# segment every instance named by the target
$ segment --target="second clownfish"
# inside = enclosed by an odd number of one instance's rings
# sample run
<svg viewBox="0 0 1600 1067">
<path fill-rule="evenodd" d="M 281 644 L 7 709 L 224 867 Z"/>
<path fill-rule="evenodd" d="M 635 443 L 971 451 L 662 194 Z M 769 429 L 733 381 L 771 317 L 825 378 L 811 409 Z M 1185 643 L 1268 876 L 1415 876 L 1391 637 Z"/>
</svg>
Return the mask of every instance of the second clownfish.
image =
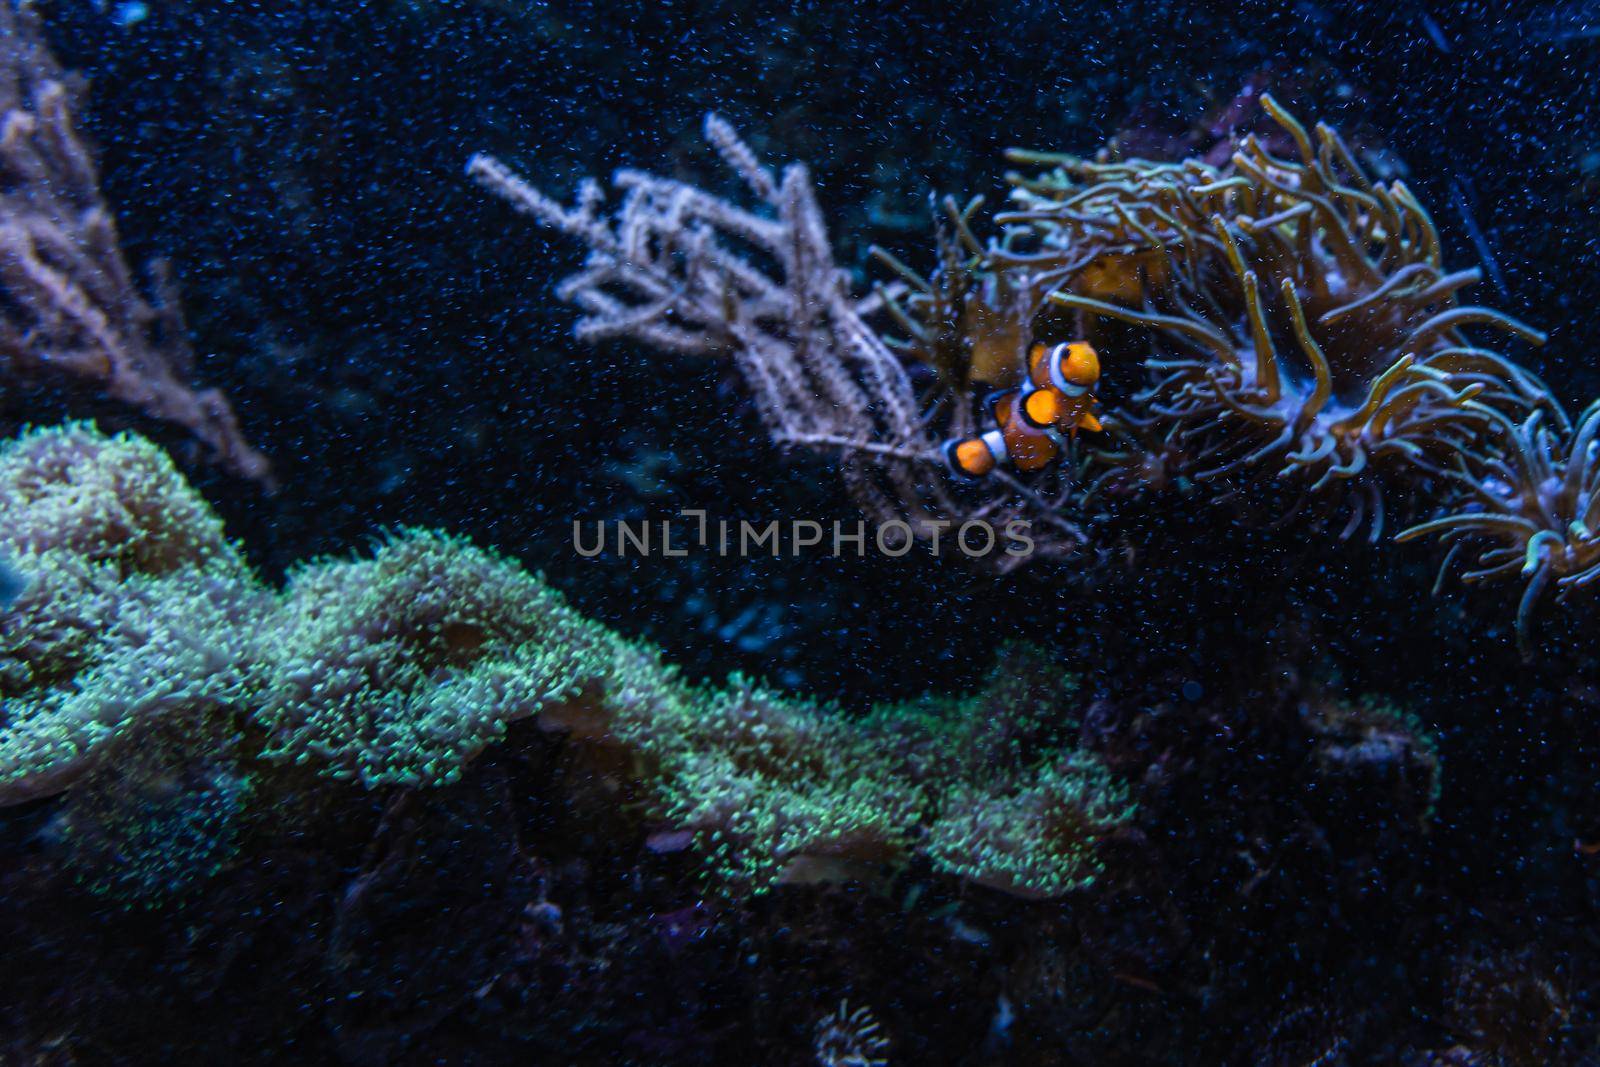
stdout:
<svg viewBox="0 0 1600 1067">
<path fill-rule="evenodd" d="M 984 403 L 998 427 L 979 436 L 950 440 L 942 448 L 947 465 L 957 474 L 971 478 L 983 477 L 1004 463 L 1023 473 L 1039 469 L 1056 460 L 1079 429 L 1097 431 L 1103 428 L 1094 413 L 1095 399 L 1092 391 L 1100 376 L 1099 356 L 1088 342 L 1078 341 L 1048 346 L 1036 343 L 1029 352 L 1029 372 L 1022 387 L 992 395 Z"/>
</svg>

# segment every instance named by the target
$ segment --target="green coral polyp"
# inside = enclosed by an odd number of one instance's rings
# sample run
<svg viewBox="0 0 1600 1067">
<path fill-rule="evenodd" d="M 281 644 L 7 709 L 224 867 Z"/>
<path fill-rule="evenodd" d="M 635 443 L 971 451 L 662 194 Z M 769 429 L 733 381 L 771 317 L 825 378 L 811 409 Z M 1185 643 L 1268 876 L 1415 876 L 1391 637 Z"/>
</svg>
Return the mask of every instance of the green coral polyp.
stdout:
<svg viewBox="0 0 1600 1067">
<path fill-rule="evenodd" d="M 225 684 L 230 665 L 250 661 L 243 635 L 259 590 L 235 549 L 223 537 L 222 524 L 160 449 L 132 435 L 105 436 L 84 424 L 33 432 L 0 446 L 0 546 L 27 580 L 23 592 L 0 613 L 0 804 L 17 803 L 61 791 L 89 769 L 95 752 L 141 716 L 164 714 L 184 704 L 186 686 L 207 688 Z"/>
<path fill-rule="evenodd" d="M 1095 848 L 1102 836 L 1133 817 L 1134 806 L 1125 788 L 1115 781 L 1104 766 L 1086 753 L 1074 752 L 1049 765 L 1012 791 L 991 791 L 968 785 L 957 786 L 946 805 L 946 812 L 930 827 L 928 853 L 937 869 L 1019 896 L 1042 898 L 1053 897 L 1088 886 L 1102 870 Z"/>
<path fill-rule="evenodd" d="M 408 530 L 380 547 L 371 560 L 312 564 L 291 577 L 277 622 L 277 638 L 268 652 L 276 680 L 261 714 L 273 738 L 269 756 L 319 763 L 335 777 L 357 779 L 369 786 L 434 784 L 455 779 L 468 758 L 502 736 L 506 725 L 576 693 L 585 650 L 602 642 L 598 630 L 569 610 L 556 594 L 512 563 L 445 534 Z"/>
<path fill-rule="evenodd" d="M 235 853 L 256 782 L 243 759 L 243 737 L 227 714 L 203 712 L 173 716 L 144 730 L 122 734 L 90 773 L 70 791 L 56 826 L 66 849 L 69 864 L 81 883 L 95 893 L 130 903 L 166 898 L 199 883 L 220 869 Z"/>
<path fill-rule="evenodd" d="M 665 823 L 696 831 L 712 853 L 714 867 L 726 878 L 760 889 L 780 880 L 802 881 L 868 865 L 901 861 L 909 854 L 926 802 L 925 790 L 897 767 L 890 752 L 835 711 L 788 699 L 736 677 L 726 691 L 695 694 L 693 699 L 661 702 L 655 729 L 631 731 L 660 765 Z"/>
<path fill-rule="evenodd" d="M 781 882 L 829 880 L 915 862 L 1027 897 L 1055 896 L 1093 881 L 1097 841 L 1133 814 L 1125 792 L 1093 755 L 1073 750 L 1066 706 L 1075 684 L 1045 655 L 1007 648 L 990 685 L 968 698 L 930 698 L 853 720 L 839 710 L 775 693 L 738 676 L 720 689 L 689 684 L 652 649 L 629 641 L 577 613 L 554 591 L 514 562 L 440 532 L 401 530 L 363 560 L 313 562 L 294 572 L 281 593 L 262 585 L 222 536 L 220 523 L 161 453 L 145 442 L 77 426 L 33 433 L 0 449 L 0 490 L 9 522 L 0 543 L 31 575 L 27 591 L 0 615 L 0 805 L 69 791 L 62 833 L 86 883 L 124 896 L 170 892 L 226 861 L 259 769 L 292 763 L 368 787 L 431 787 L 457 780 L 471 760 L 519 721 L 567 738 L 581 769 L 586 753 L 599 774 L 627 776 L 653 827 L 699 847 L 711 875 L 734 889 L 761 891 Z"/>
<path fill-rule="evenodd" d="M 0 445 L 0 512 L 5 513 L 4 541 L 20 554 L 68 553 L 82 562 L 109 566 L 122 576 L 138 574 L 158 576 L 198 567 L 242 570 L 241 558 L 225 536 L 222 522 L 188 484 L 160 448 L 132 434 L 104 435 L 88 424 L 77 423 L 34 431 Z"/>
</svg>

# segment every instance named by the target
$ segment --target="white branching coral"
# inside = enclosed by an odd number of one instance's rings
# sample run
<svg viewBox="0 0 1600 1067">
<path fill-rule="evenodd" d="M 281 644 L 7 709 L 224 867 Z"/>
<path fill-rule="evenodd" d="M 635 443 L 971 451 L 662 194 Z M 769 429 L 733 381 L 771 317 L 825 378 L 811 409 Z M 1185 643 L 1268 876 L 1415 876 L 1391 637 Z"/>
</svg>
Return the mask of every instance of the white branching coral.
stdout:
<svg viewBox="0 0 1600 1067">
<path fill-rule="evenodd" d="M 76 379 L 99 383 L 109 396 L 155 417 L 184 427 L 211 450 L 218 462 L 235 473 L 257 481 L 270 482 L 269 461 L 245 441 L 228 400 L 216 389 L 195 390 L 185 382 L 194 362 L 172 282 L 164 263 L 151 264 L 153 299 L 146 296 L 123 258 L 113 217 L 100 195 L 95 159 L 75 128 L 73 90 L 41 39 L 31 11 L 0 3 L 0 386 L 9 378 Z"/>
<path fill-rule="evenodd" d="M 605 215 L 605 195 L 597 182 L 585 181 L 572 208 L 564 207 L 524 181 L 498 159 L 481 153 L 471 158 L 467 172 L 482 186 L 541 223 L 579 239 L 589 249 L 584 268 L 561 284 L 557 294 L 586 312 L 575 332 L 586 341 L 622 337 L 674 352 L 729 356 L 747 384 L 774 443 L 836 454 L 854 499 L 881 526 L 900 521 L 918 535 L 978 519 L 998 526 L 1020 517 L 1033 521 L 1034 555 L 1069 555 L 1084 543 L 1080 527 L 1070 519 L 1065 489 L 1057 496 L 1049 486 L 1026 487 L 1003 475 L 975 487 L 956 487 L 929 472 L 940 464 L 938 447 L 949 431 L 949 411 L 939 398 L 917 388 L 902 359 L 869 323 L 900 291 L 898 284 L 858 299 L 835 261 L 808 169 L 794 162 L 775 176 L 723 119 L 709 115 L 704 135 L 765 210 L 748 210 L 686 183 L 624 168 L 612 180 L 624 198 L 613 216 Z"/>
</svg>

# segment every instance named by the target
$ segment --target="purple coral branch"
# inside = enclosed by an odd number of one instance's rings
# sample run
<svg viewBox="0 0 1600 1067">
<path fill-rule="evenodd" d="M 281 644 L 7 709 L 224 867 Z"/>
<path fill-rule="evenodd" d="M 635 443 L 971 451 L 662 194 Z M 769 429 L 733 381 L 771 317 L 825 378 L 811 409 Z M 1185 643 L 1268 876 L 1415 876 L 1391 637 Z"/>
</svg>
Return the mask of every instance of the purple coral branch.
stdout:
<svg viewBox="0 0 1600 1067">
<path fill-rule="evenodd" d="M 216 461 L 235 474 L 271 486 L 270 462 L 245 440 L 229 401 L 217 389 L 194 389 L 183 379 L 191 361 L 181 314 L 163 263 L 152 264 L 153 297 L 141 291 L 123 257 L 112 216 L 101 197 L 94 158 L 73 124 L 73 91 L 41 39 L 31 12 L 0 4 L 0 372 L 9 377 L 72 378 L 98 382 L 107 395 L 159 419 L 184 427 L 211 450 Z"/>
</svg>

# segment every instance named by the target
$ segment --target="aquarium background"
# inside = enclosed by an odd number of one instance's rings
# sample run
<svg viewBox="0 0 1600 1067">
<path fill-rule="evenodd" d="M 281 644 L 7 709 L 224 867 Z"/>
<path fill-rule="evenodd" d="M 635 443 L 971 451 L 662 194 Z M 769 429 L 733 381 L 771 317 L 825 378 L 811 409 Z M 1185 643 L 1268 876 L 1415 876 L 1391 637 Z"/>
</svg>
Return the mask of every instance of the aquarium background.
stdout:
<svg viewBox="0 0 1600 1067">
<path fill-rule="evenodd" d="M 883 275 L 868 247 L 926 259 L 930 192 L 1004 199 L 1002 150 L 1014 146 L 1088 153 L 1115 139 L 1135 155 L 1203 156 L 1267 88 L 1301 117 L 1337 125 L 1375 171 L 1403 178 L 1434 214 L 1452 264 L 1484 266 L 1478 297 L 1550 332 L 1547 346 L 1513 353 L 1576 412 L 1600 391 L 1600 121 L 1600 9 L 1584 3 L 1047 4 L 450 2 L 40 3 L 56 56 L 89 80 L 84 116 L 130 261 L 172 260 L 199 356 L 195 379 L 222 387 L 279 478 L 274 495 L 207 465 L 180 431 L 94 397 L 38 387 L 0 398 L 0 431 L 88 416 L 168 446 L 263 574 L 276 581 L 301 560 L 362 550 L 402 525 L 447 529 L 523 562 L 590 617 L 659 646 L 693 678 L 719 684 L 736 672 L 856 715 L 876 703 L 977 687 L 1010 641 L 1039 644 L 1080 677 L 1087 722 L 1151 790 L 1175 781 L 1139 826 L 1164 858 L 1103 896 L 1047 908 L 934 887 L 932 906 L 893 889 L 713 906 L 677 886 L 629 906 L 684 918 L 780 967 L 820 968 L 831 999 L 759 1033 L 731 990 L 695 986 L 696 969 L 584 1016 L 568 1005 L 548 1028 L 482 1024 L 458 1002 L 397 1013 L 379 1038 L 327 1006 L 345 990 L 284 974 L 285 1002 L 256 1007 L 230 999 L 225 966 L 192 986 L 182 952 L 149 950 L 167 999 L 119 1042 L 112 1036 L 141 1000 L 107 993 L 60 1029 L 96 1035 L 16 1062 L 154 1062 L 164 1051 L 220 1048 L 208 1002 L 249 1016 L 240 1029 L 281 1038 L 300 1062 L 817 1062 L 810 1029 L 844 995 L 870 1006 L 894 1043 L 889 1062 L 1144 1063 L 1593 1063 L 1599 859 L 1579 846 L 1600 837 L 1600 697 L 1585 608 L 1545 610 L 1536 661 L 1519 660 L 1510 635 L 1515 593 L 1497 589 L 1430 596 L 1437 558 L 1418 546 L 1351 544 L 1256 528 L 1225 507 L 1173 498 L 1139 516 L 1110 558 L 1043 564 L 1000 579 L 918 551 L 903 559 L 579 558 L 572 521 L 659 518 L 700 506 L 728 519 L 857 518 L 825 461 L 774 450 L 727 367 L 620 343 L 580 345 L 554 289 L 582 255 L 574 243 L 528 224 L 465 178 L 466 158 L 487 150 L 556 194 L 623 165 L 726 184 L 699 131 L 706 111 L 726 116 L 767 161 L 811 166 L 839 257 L 864 286 Z M 1281 735 L 1281 715 L 1312 685 L 1342 699 L 1392 703 L 1438 748 L 1443 787 L 1425 837 L 1396 832 L 1373 784 L 1315 778 L 1308 743 Z M 98 952 L 175 919 L 96 905 L 45 917 L 16 890 L 6 927 L 21 934 L 98 923 Z M 905 975 L 843 957 L 883 953 L 884 929 L 934 909 L 953 948 L 916 933 L 917 966 Z M 633 928 L 596 919 L 584 951 L 626 968 Z M 447 906 L 420 889 L 410 924 L 473 901 L 462 884 Z M 49 813 L 36 810 L 8 831 L 14 848 L 31 848 Z M 482 833 L 497 817 L 483 798 L 452 813 Z M 857 942 L 829 908 L 881 924 Z M 1075 946 L 1016 961 L 1020 942 Z M 811 934 L 768 952 L 776 926 Z M 294 957 L 252 946 L 256 967 Z M 551 963 L 550 988 L 577 982 Z"/>
</svg>

